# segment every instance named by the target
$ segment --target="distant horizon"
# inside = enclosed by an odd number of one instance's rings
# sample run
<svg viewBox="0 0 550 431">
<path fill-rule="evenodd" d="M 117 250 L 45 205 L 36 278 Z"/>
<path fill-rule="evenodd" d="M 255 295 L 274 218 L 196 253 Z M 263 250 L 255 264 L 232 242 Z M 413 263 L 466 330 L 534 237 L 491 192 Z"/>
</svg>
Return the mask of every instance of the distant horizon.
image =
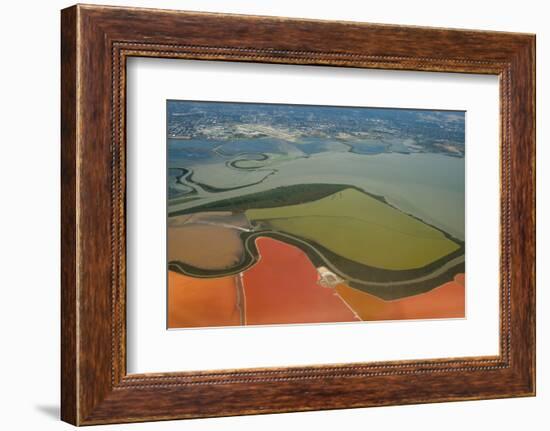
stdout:
<svg viewBox="0 0 550 431">
<path fill-rule="evenodd" d="M 170 103 L 187 103 L 220 104 L 243 105 L 267 105 L 299 107 L 339 108 L 364 109 L 391 110 L 419 111 L 442 112 L 448 112 L 465 113 L 468 111 L 464 109 L 429 108 L 394 107 L 388 107 L 364 105 L 344 105 L 322 104 L 293 103 L 273 102 L 262 102 L 240 101 L 232 101 L 228 100 L 218 101 L 195 99 L 166 99 L 167 104 Z"/>
</svg>

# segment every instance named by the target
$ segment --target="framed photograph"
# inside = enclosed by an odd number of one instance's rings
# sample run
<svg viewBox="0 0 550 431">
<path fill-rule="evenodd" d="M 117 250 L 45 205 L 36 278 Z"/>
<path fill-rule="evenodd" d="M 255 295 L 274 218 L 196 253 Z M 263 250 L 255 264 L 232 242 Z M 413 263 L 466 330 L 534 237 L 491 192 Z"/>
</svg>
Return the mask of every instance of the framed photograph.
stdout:
<svg viewBox="0 0 550 431">
<path fill-rule="evenodd" d="M 62 10 L 62 155 L 62 420 L 82 425 L 528 396 L 535 395 L 535 35 L 523 34 L 81 5 Z"/>
</svg>

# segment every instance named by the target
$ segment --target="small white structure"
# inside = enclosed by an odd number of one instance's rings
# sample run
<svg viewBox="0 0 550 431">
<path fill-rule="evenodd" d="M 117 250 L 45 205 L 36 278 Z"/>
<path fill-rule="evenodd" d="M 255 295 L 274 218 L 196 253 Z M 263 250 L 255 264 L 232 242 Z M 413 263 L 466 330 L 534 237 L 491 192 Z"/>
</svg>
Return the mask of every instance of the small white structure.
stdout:
<svg viewBox="0 0 550 431">
<path fill-rule="evenodd" d="M 319 276 L 318 281 L 318 285 L 329 288 L 333 288 L 345 281 L 339 277 L 327 268 L 323 266 L 316 268 Z"/>
</svg>

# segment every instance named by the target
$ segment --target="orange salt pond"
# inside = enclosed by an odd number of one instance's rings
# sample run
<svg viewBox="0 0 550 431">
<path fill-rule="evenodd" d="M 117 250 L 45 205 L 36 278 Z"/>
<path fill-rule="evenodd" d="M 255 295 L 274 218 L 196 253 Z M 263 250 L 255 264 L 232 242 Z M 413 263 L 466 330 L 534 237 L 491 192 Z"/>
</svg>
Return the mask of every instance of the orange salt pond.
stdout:
<svg viewBox="0 0 550 431">
<path fill-rule="evenodd" d="M 243 281 L 246 299 L 246 325 L 307 323 L 340 322 L 354 321 L 359 320 L 354 313 L 340 298 L 334 289 L 323 287 L 317 284 L 318 276 L 317 270 L 303 251 L 296 247 L 271 238 L 261 237 L 255 241 L 261 258 L 254 266 L 243 273 Z"/>
<path fill-rule="evenodd" d="M 241 324 L 241 314 L 237 301 L 237 280 L 235 276 L 216 278 L 195 278 L 182 275 L 173 271 L 169 271 L 168 276 L 168 328 L 175 328 L 221 326 L 232 326 Z"/>
<path fill-rule="evenodd" d="M 464 274 L 458 274 L 453 281 L 444 284 L 426 293 L 391 301 L 385 301 L 367 293 L 350 287 L 345 284 L 341 284 L 336 287 L 336 291 L 359 316 L 363 320 L 371 321 L 376 320 L 428 319 L 437 318 L 465 318 L 465 295 Z"/>
</svg>

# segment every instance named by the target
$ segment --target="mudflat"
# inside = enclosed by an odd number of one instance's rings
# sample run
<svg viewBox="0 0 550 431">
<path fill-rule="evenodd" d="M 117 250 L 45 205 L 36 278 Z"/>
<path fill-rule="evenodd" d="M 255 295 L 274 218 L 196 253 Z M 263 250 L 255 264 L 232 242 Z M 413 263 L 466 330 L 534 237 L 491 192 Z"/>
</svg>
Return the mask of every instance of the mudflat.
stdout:
<svg viewBox="0 0 550 431">
<path fill-rule="evenodd" d="M 214 270 L 224 269 L 232 267 L 239 263 L 243 255 L 243 246 L 237 230 L 228 228 L 221 226 L 196 224 L 191 223 L 178 227 L 168 227 L 168 261 L 179 261 L 184 263 L 201 269 Z"/>
</svg>

